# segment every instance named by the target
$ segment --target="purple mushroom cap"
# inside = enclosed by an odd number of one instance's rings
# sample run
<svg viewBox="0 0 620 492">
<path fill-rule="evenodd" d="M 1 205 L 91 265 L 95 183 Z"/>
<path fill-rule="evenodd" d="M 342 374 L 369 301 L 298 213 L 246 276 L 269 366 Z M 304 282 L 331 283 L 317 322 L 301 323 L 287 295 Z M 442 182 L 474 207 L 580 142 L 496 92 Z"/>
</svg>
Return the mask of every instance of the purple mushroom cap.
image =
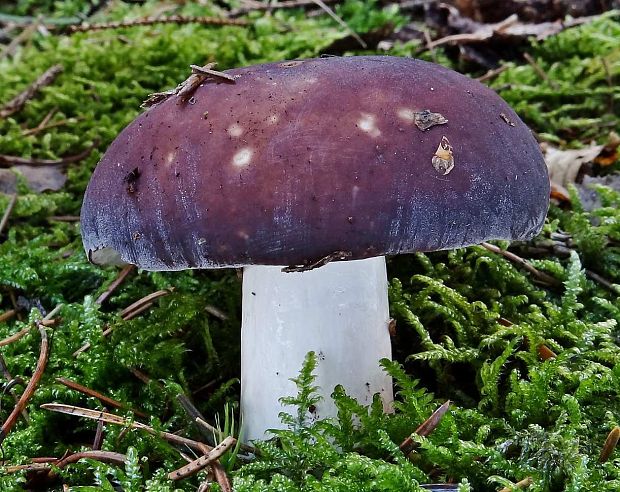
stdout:
<svg viewBox="0 0 620 492">
<path fill-rule="evenodd" d="M 348 260 L 409 252 L 451 249 L 494 239 L 526 240 L 537 234 L 543 225 L 549 202 L 549 180 L 541 151 L 530 130 L 496 93 L 476 81 L 441 66 L 413 59 L 381 56 L 320 58 L 260 65 L 226 71 L 236 82 L 205 81 L 188 100 L 173 96 L 142 113 L 116 138 L 98 165 L 86 190 L 81 216 L 83 242 L 90 259 L 96 263 L 127 262 L 148 270 L 179 270 L 189 268 L 214 268 L 252 265 L 304 265 L 341 251 Z"/>
</svg>

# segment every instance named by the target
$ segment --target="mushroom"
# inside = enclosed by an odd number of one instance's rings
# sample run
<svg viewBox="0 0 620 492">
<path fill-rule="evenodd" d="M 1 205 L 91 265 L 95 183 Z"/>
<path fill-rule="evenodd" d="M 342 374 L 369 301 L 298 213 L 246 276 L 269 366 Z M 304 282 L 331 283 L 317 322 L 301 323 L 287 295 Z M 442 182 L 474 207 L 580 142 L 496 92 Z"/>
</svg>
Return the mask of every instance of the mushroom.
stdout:
<svg viewBox="0 0 620 492">
<path fill-rule="evenodd" d="M 86 191 L 81 216 L 83 240 L 89 259 L 98 264 L 131 263 L 147 270 L 243 267 L 242 375 L 241 408 L 246 440 L 268 437 L 267 430 L 279 427 L 280 397 L 296 391 L 290 378 L 296 376 L 308 351 L 318 356 L 317 381 L 323 399 L 310 413 L 317 418 L 333 416 L 336 410 L 328 395 L 338 383 L 364 405 L 378 392 L 388 412 L 393 402 L 391 379 L 379 367 L 379 359 L 391 357 L 385 255 L 457 248 L 493 239 L 529 239 L 540 231 L 548 209 L 549 181 L 541 152 L 529 129 L 500 97 L 481 84 L 444 67 L 414 59 L 380 56 L 316 58 L 227 70 L 228 80 L 216 77 L 204 81 L 189 98 L 171 96 L 139 115 L 113 142 L 96 169 Z"/>
</svg>

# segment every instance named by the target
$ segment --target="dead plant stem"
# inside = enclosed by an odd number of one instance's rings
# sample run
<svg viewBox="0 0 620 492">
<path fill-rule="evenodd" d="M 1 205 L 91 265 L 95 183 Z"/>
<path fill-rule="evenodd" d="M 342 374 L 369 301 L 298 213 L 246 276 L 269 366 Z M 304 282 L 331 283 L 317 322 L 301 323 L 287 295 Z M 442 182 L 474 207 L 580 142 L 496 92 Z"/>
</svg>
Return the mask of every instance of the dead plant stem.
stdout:
<svg viewBox="0 0 620 492">
<path fill-rule="evenodd" d="M 0 222 L 0 235 L 8 223 L 8 221 L 10 216 L 12 212 L 17 201 L 17 197 L 18 197 L 17 193 L 13 193 L 11 197 Z"/>
<path fill-rule="evenodd" d="M 33 395 L 46 367 L 49 355 L 49 346 L 46 328 L 40 323 L 36 323 L 41 337 L 41 346 L 39 359 L 32 376 L 22 395 L 16 404 L 13 410 L 0 429 L 0 443 L 2 443 L 15 424 L 19 416 L 26 406 L 29 400 Z M 59 305 L 56 309 L 60 307 Z"/>
<path fill-rule="evenodd" d="M 149 17 L 138 19 L 115 22 L 95 23 L 86 23 L 69 27 L 69 33 L 126 28 L 140 26 L 150 26 L 156 24 L 189 24 L 191 23 L 205 25 L 213 25 L 220 26 L 224 25 L 241 26 L 248 26 L 250 22 L 243 20 L 211 17 L 205 16 L 193 16 L 173 15 L 164 17 Z"/>
<path fill-rule="evenodd" d="M 47 70 L 41 75 L 30 85 L 23 91 L 3 106 L 0 110 L 0 118 L 5 118 L 21 110 L 27 102 L 31 99 L 44 87 L 50 85 L 63 70 L 63 65 L 54 65 Z"/>
</svg>

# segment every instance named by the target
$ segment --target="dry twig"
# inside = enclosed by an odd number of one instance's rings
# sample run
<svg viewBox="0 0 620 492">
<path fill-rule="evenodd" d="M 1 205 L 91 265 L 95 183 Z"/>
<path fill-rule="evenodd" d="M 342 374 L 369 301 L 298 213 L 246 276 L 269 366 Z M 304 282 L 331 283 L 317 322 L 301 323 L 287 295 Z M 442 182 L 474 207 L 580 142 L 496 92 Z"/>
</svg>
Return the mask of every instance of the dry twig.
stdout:
<svg viewBox="0 0 620 492">
<path fill-rule="evenodd" d="M 531 263 L 515 254 L 511 252 L 502 249 L 496 246 L 486 242 L 482 242 L 481 246 L 490 251 L 503 256 L 507 259 L 522 266 L 535 277 L 546 284 L 556 286 L 561 284 L 561 282 L 555 278 L 535 268 Z"/>
<path fill-rule="evenodd" d="M 44 117 L 37 126 L 31 129 L 25 130 L 21 134 L 25 136 L 28 132 L 37 130 L 43 127 L 48 124 L 51 119 L 58 109 L 57 107 L 53 107 Z"/>
<path fill-rule="evenodd" d="M 5 386 L 4 391 L 8 391 L 13 397 L 16 403 L 19 401 L 19 397 L 15 391 L 11 384 L 15 380 L 9 371 L 3 356 L 0 353 L 0 369 L 3 375 L 7 382 L 7 386 Z M 21 411 L 21 414 L 26 423 L 28 424 L 30 420 L 27 412 L 25 408 Z"/>
<path fill-rule="evenodd" d="M 0 323 L 3 322 L 7 321 L 14 317 L 17 313 L 17 310 L 13 309 L 9 309 L 0 315 Z"/>
<path fill-rule="evenodd" d="M 192 72 L 188 78 L 182 82 L 174 89 L 150 94 L 146 100 L 142 103 L 141 107 L 146 108 L 150 107 L 166 100 L 170 97 L 176 95 L 183 101 L 191 102 L 193 93 L 197 90 L 198 87 L 206 81 L 220 79 L 220 81 L 235 83 L 235 78 L 225 73 L 213 70 L 216 65 L 215 61 L 200 67 L 196 65 L 191 65 Z"/>
<path fill-rule="evenodd" d="M 98 399 L 103 404 L 109 405 L 114 408 L 130 410 L 136 415 L 143 418 L 148 418 L 148 415 L 142 412 L 109 397 L 95 390 L 91 389 L 69 379 L 62 377 L 57 377 L 56 381 L 71 389 L 75 390 L 84 394 Z"/>
<path fill-rule="evenodd" d="M 539 356 L 543 361 L 555 358 L 557 357 L 557 354 L 550 349 L 547 345 L 543 344 L 542 344 L 537 347 L 537 351 Z"/>
<path fill-rule="evenodd" d="M 174 288 L 170 288 L 161 290 L 150 294 L 140 299 L 121 311 L 120 314 L 123 320 L 127 321 L 133 318 L 139 314 L 153 305 L 153 301 L 161 297 L 168 295 L 173 292 Z"/>
<path fill-rule="evenodd" d="M 229 318 L 229 316 L 221 310 L 213 305 L 208 304 L 204 306 L 205 311 L 210 314 L 222 321 L 227 321 Z"/>
<path fill-rule="evenodd" d="M 173 15 L 165 17 L 149 17 L 138 19 L 113 22 L 97 23 L 76 25 L 69 27 L 69 33 L 105 30 L 141 26 L 148 26 L 156 24 L 189 24 L 191 23 L 205 25 L 219 25 L 246 26 L 250 25 L 249 21 L 234 19 L 220 18 L 204 16 L 193 16 Z"/>
<path fill-rule="evenodd" d="M 249 5 L 234 9 L 229 12 L 229 17 L 235 17 L 246 14 L 253 11 L 270 11 L 280 9 L 285 9 L 316 6 L 316 2 L 312 0 L 285 0 L 278 2 L 253 2 Z M 337 3 L 341 0 L 323 0 L 325 4 L 333 3 Z"/>
<path fill-rule="evenodd" d="M 598 283 L 606 289 L 616 294 L 616 295 L 620 295 L 620 286 L 614 284 L 600 275 L 590 270 L 585 269 L 586 276 L 592 280 Z"/>
<path fill-rule="evenodd" d="M 120 466 L 124 466 L 126 460 L 126 456 L 119 453 L 107 451 L 92 450 L 90 451 L 84 451 L 71 454 L 61 459 L 57 462 L 53 463 L 54 467 L 61 469 L 70 464 L 86 458 L 95 460 Z M 57 476 L 57 472 L 50 468 L 48 475 L 51 478 Z"/>
<path fill-rule="evenodd" d="M 136 267 L 133 265 L 125 265 L 119 273 L 117 277 L 108 287 L 97 299 L 95 302 L 98 304 L 103 304 L 110 296 L 116 289 L 134 269 Z"/>
<path fill-rule="evenodd" d="M 48 85 L 50 85 L 63 70 L 62 65 L 54 65 L 37 78 L 34 82 L 0 109 L 0 118 L 5 118 L 21 110 L 28 100 L 32 99 L 37 92 L 42 88 Z"/>
<path fill-rule="evenodd" d="M 17 195 L 15 192 L 11 197 L 0 222 L 0 235 L 4 229 L 5 228 L 9 218 L 16 203 L 17 199 Z"/>
<path fill-rule="evenodd" d="M 22 136 L 29 136 L 34 135 L 43 131 L 65 125 L 75 123 L 85 118 L 81 117 L 73 117 L 46 124 L 40 124 L 36 127 L 22 131 Z"/>
<path fill-rule="evenodd" d="M 599 458 L 599 462 L 603 463 L 607 461 L 616 447 L 618 442 L 620 439 L 620 426 L 615 426 L 610 432 L 607 437 L 600 454 Z"/>
<path fill-rule="evenodd" d="M 14 165 L 45 166 L 64 165 L 80 161 L 87 157 L 98 144 L 97 139 L 93 144 L 77 154 L 68 156 L 58 159 L 32 159 L 15 156 L 0 154 L 0 168 L 5 167 L 10 167 Z"/>
<path fill-rule="evenodd" d="M 527 477 L 514 484 L 514 488 L 520 489 L 525 488 L 527 487 L 533 483 L 533 478 L 531 477 Z M 498 492 L 509 492 L 513 491 L 513 488 L 504 487 Z"/>
<path fill-rule="evenodd" d="M 158 431 L 147 425 L 139 422 L 129 421 L 122 417 L 106 412 L 88 409 L 71 405 L 50 403 L 41 405 L 41 408 L 60 413 L 77 416 L 107 423 L 124 426 L 128 428 L 139 429 L 144 431 L 153 435 L 159 436 L 165 440 L 176 445 L 185 446 L 196 451 L 204 453 L 210 452 L 212 448 L 203 443 L 186 438 L 164 431 Z"/>
<path fill-rule="evenodd" d="M 366 49 L 367 45 L 363 39 L 340 17 L 322 0 L 312 0 L 317 5 L 338 23 L 342 27 L 359 43 L 362 48 Z"/>
<path fill-rule="evenodd" d="M 17 473 L 23 471 L 29 472 L 38 471 L 45 471 L 50 469 L 48 464 L 50 461 L 45 462 L 35 462 L 28 464 L 7 466 L 3 466 L 2 471 L 7 474 Z M 51 461 L 57 460 L 55 458 Z"/>
<path fill-rule="evenodd" d="M 36 32 L 39 26 L 38 20 L 36 20 L 28 25 L 23 29 L 21 33 L 14 37 L 9 44 L 4 47 L 0 53 L 0 60 L 7 56 L 12 55 L 19 45 L 26 41 L 30 39 L 32 35 Z"/>
<path fill-rule="evenodd" d="M 200 426 L 217 437 L 217 439 L 223 440 L 226 437 L 223 432 L 218 429 L 210 424 L 201 416 L 195 417 L 195 422 Z M 256 448 L 248 444 L 241 442 L 239 448 L 239 449 L 245 452 L 255 454 L 258 452 Z"/>
<path fill-rule="evenodd" d="M 152 380 L 148 375 L 136 368 L 129 368 L 130 372 L 138 379 L 143 382 L 143 383 L 148 385 Z"/>
<path fill-rule="evenodd" d="M 27 334 L 30 330 L 32 326 L 27 326 L 27 327 L 0 341 L 0 347 L 8 345 L 20 339 Z M 61 305 L 58 305 L 39 322 L 46 327 L 46 323 L 50 322 L 60 309 Z M 17 312 L 16 310 L 13 311 Z"/>
<path fill-rule="evenodd" d="M 105 424 L 103 421 L 98 421 L 96 431 L 92 446 L 92 450 L 100 450 L 103 442 L 103 435 Z M 102 410 L 106 411 L 106 407 Z"/>
<path fill-rule="evenodd" d="M 126 460 L 125 455 L 113 452 L 96 450 L 86 451 L 69 454 L 61 458 L 33 458 L 31 464 L 9 466 L 2 469 L 6 473 L 14 473 L 22 471 L 48 471 L 48 477 L 53 478 L 57 476 L 57 472 L 53 470 L 52 466 L 62 469 L 69 464 L 74 463 L 82 459 L 91 459 L 120 466 L 123 466 Z"/>
<path fill-rule="evenodd" d="M 505 71 L 509 68 L 508 65 L 503 65 L 499 67 L 494 69 L 488 70 L 485 74 L 481 76 L 476 79 L 480 82 L 485 82 L 494 78 L 501 73 Z"/>
<path fill-rule="evenodd" d="M 484 41 L 491 38 L 496 33 L 501 33 L 511 26 L 518 22 L 518 16 L 514 14 L 497 23 L 482 25 L 479 29 L 474 32 L 464 33 L 460 33 L 446 36 L 431 42 L 427 42 L 426 47 L 429 50 L 433 48 L 444 44 L 459 43 L 468 43 Z"/>
<path fill-rule="evenodd" d="M 228 477 L 222 465 L 218 462 L 213 462 L 212 467 L 213 473 L 216 481 L 222 490 L 224 492 L 232 492 L 232 486 Z"/>
<path fill-rule="evenodd" d="M 436 428 L 447 411 L 451 402 L 448 400 L 432 413 L 430 417 L 421 424 L 413 433 L 425 437 L 429 435 Z M 409 436 L 403 441 L 399 447 L 402 452 L 406 455 L 410 454 L 416 446 L 417 443 Z"/>
<path fill-rule="evenodd" d="M 209 64 L 203 67 L 197 66 L 199 65 L 190 65 L 193 74 L 203 75 L 209 77 L 219 78 L 225 81 L 236 83 L 236 78 L 223 72 L 217 71 L 207 68 Z"/>
<path fill-rule="evenodd" d="M 204 417 L 191 401 L 185 394 L 179 393 L 176 397 L 177 400 L 186 413 L 191 417 L 192 421 L 198 423 L 199 420 L 206 423 Z M 198 429 L 204 438 L 212 445 L 216 444 L 213 432 L 209 432 L 208 427 L 198 425 Z M 219 439 L 223 439 L 224 436 L 218 435 Z M 208 423 L 207 426 L 210 427 Z"/>
<path fill-rule="evenodd" d="M 16 341 L 17 341 L 27 334 L 30 330 L 30 326 L 26 327 L 21 330 L 0 341 L 0 347 L 8 345 Z"/>
<path fill-rule="evenodd" d="M 201 416 L 195 416 L 194 419 L 197 424 L 198 424 L 199 428 L 203 429 L 208 432 L 209 432 L 213 435 L 218 439 L 224 439 L 224 433 L 218 429 L 210 424 Z"/>
<path fill-rule="evenodd" d="M 46 330 L 43 324 L 39 322 L 37 324 L 41 337 L 41 344 L 40 355 L 36 366 L 32 376 L 22 395 L 16 404 L 13 410 L 0 429 L 0 443 L 2 443 L 15 424 L 19 416 L 26 406 L 29 400 L 32 396 L 42 376 L 48 361 L 49 351 L 49 345 Z M 53 315 L 51 314 L 60 309 L 60 305 L 48 315 L 50 320 Z"/>
<path fill-rule="evenodd" d="M 185 478 L 198 472 L 218 459 L 236 443 L 235 437 L 229 436 L 214 448 L 207 454 L 168 474 L 168 478 L 171 480 L 177 480 Z"/>
<path fill-rule="evenodd" d="M 554 89 L 557 90 L 560 88 L 558 83 L 552 80 L 544 70 L 537 63 L 534 59 L 528 52 L 523 54 L 524 59 L 530 64 L 536 73 Z"/>
<path fill-rule="evenodd" d="M 73 357 L 77 357 L 79 355 L 83 352 L 89 349 L 91 345 L 88 341 L 85 344 L 75 351 L 72 355 Z M 112 332 L 113 328 L 109 327 L 102 332 L 102 336 L 105 337 L 109 335 Z"/>
<path fill-rule="evenodd" d="M 217 440 L 224 440 L 227 436 L 221 431 L 207 422 L 205 418 L 192 402 L 189 397 L 182 393 L 179 393 L 176 398 L 185 411 L 197 425 L 200 432 L 210 445 L 215 445 Z M 147 375 L 135 369 L 131 369 L 132 373 L 138 378 L 146 384 L 148 384 L 151 380 Z M 256 453 L 256 449 L 252 446 L 240 442 L 240 449 L 249 453 Z"/>
<path fill-rule="evenodd" d="M 50 216 L 49 215 L 48 220 L 52 221 L 65 222 L 77 222 L 81 221 L 79 216 L 69 215 L 61 215 L 59 216 Z"/>
<path fill-rule="evenodd" d="M 285 273 L 303 272 L 318 268 L 327 264 L 333 261 L 339 260 L 343 260 L 351 257 L 352 253 L 348 251 L 337 251 L 318 260 L 301 265 L 292 265 L 285 267 L 283 267 L 281 271 Z"/>
</svg>

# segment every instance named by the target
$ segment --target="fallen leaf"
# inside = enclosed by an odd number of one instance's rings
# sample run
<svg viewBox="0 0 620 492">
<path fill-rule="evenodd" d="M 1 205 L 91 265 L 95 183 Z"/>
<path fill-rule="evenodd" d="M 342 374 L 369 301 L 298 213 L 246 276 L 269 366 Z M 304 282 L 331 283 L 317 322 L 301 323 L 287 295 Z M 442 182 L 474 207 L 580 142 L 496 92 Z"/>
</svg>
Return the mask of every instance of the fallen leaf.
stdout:
<svg viewBox="0 0 620 492">
<path fill-rule="evenodd" d="M 517 14 L 521 20 L 528 22 L 541 22 L 564 18 L 568 16 L 574 18 L 602 13 L 609 8 L 604 1 L 582 0 L 578 1 L 558 0 L 505 0 L 501 1 L 493 0 L 445 0 L 445 2 L 458 8 L 461 14 L 480 22 L 494 22 L 513 14 Z"/>
<path fill-rule="evenodd" d="M 566 187 L 568 184 L 576 182 L 580 170 L 583 164 L 593 161 L 600 153 L 605 145 L 593 145 L 581 149 L 561 150 L 550 145 L 543 145 L 542 147 L 545 160 L 548 168 L 550 181 L 555 184 Z"/>
<path fill-rule="evenodd" d="M 609 166 L 615 163 L 618 158 L 618 149 L 620 146 L 620 136 L 616 133 L 612 131 L 609 136 L 608 143 L 604 147 L 598 156 L 594 160 L 595 163 L 601 166 Z"/>
<path fill-rule="evenodd" d="M 485 0 L 483 10 L 491 15 L 471 17 L 462 13 L 472 11 L 462 3 L 470 0 L 452 0 L 452 3 L 459 3 L 458 8 L 445 2 L 425 2 L 425 24 L 436 32 L 436 38 L 429 42 L 415 25 L 409 25 L 391 37 L 405 41 L 412 38 L 422 41 L 429 50 L 445 44 L 458 46 L 461 59 L 480 65 L 488 69 L 495 68 L 501 63 L 512 57 L 509 53 L 520 53 L 522 49 L 514 49 L 522 46 L 527 48 L 530 39 L 543 40 L 570 27 L 581 25 L 597 19 L 596 15 L 567 16 L 566 13 L 552 16 L 534 16 L 529 23 L 520 8 L 506 9 L 500 7 L 508 2 Z M 525 0 L 513 0 L 522 6 Z M 472 0 L 478 3 L 484 0 Z M 549 2 L 543 2 L 547 7 Z M 596 9 L 593 13 L 599 13 Z"/>
<path fill-rule="evenodd" d="M 17 176 L 12 170 L 8 169 L 0 169 L 0 193 L 8 194 L 12 194 L 16 192 L 17 186 Z"/>
<path fill-rule="evenodd" d="M 7 169 L 0 169 L 0 192 L 10 194 L 17 192 L 18 179 L 18 175 L 22 175 L 27 185 L 33 192 L 40 193 L 44 191 L 57 191 L 63 188 L 67 178 L 63 171 L 63 166 L 39 166 L 17 165 Z"/>
<path fill-rule="evenodd" d="M 617 150 L 620 145 L 620 137 L 615 132 L 611 132 L 605 145 L 591 145 L 582 149 L 562 150 L 545 143 L 540 145 L 548 168 L 551 185 L 551 197 L 563 201 L 569 201 L 567 185 L 582 181 L 586 185 L 585 179 L 580 179 L 580 172 L 583 165 L 592 162 L 601 166 L 608 166 L 614 163 L 618 158 Z"/>
</svg>

